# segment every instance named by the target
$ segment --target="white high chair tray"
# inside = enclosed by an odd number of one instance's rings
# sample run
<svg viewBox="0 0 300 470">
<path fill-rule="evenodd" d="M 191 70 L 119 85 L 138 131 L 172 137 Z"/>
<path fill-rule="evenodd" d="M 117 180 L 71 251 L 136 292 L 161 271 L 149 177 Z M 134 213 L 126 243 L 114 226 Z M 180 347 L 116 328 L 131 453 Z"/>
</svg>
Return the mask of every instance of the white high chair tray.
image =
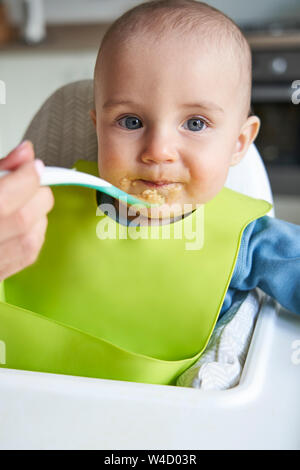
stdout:
<svg viewBox="0 0 300 470">
<path fill-rule="evenodd" d="M 266 296 L 260 311 L 239 385 L 229 390 L 210 392 L 181 387 L 153 385 L 13 370 L 0 368 L 0 449 L 6 449 L 229 449 L 300 449 L 300 410 L 299 403 L 300 381 L 300 317 L 282 308 L 270 297 Z"/>
</svg>

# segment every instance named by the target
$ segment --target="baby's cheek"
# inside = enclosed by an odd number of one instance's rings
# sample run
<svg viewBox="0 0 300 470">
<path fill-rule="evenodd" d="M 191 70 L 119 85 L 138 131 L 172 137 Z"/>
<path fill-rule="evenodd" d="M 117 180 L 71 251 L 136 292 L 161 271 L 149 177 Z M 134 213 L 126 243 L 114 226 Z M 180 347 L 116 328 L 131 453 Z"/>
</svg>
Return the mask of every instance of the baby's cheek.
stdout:
<svg viewBox="0 0 300 470">
<path fill-rule="evenodd" d="M 189 196 L 192 200 L 197 201 L 208 202 L 214 194 L 216 185 L 218 185 L 219 179 L 219 170 L 216 165 L 213 165 L 203 161 L 201 163 L 190 168 L 190 183 L 187 188 Z"/>
<path fill-rule="evenodd" d="M 207 183 L 209 179 L 209 172 L 207 168 L 203 165 L 199 164 L 194 164 L 194 165 L 190 167 L 190 182 L 187 189 L 191 196 L 196 195 L 205 188 Z"/>
<path fill-rule="evenodd" d="M 101 148 L 98 155 L 98 165 L 101 176 L 111 182 L 117 177 L 117 172 L 120 171 L 120 165 L 118 162 L 118 157 L 117 159 L 113 153 L 111 153 L 101 152 Z"/>
</svg>

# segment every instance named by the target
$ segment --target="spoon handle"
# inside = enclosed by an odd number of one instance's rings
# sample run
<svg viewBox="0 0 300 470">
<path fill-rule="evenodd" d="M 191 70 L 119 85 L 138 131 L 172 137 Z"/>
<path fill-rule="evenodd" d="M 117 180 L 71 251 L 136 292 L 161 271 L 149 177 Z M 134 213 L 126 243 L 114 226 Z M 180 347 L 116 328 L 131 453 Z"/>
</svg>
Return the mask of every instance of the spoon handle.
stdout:
<svg viewBox="0 0 300 470">
<path fill-rule="evenodd" d="M 72 169 L 50 166 L 45 166 L 42 171 L 40 183 L 41 186 L 68 185 L 77 185 L 95 189 L 105 193 L 117 199 L 123 200 L 132 205 L 139 205 L 147 207 L 155 206 L 158 204 L 151 204 L 145 201 L 139 199 L 132 195 L 128 194 L 110 183 L 98 177 Z M 10 173 L 10 171 L 0 171 L 0 178 Z"/>
<path fill-rule="evenodd" d="M 110 187 L 114 186 L 102 179 L 88 174 L 76 171 L 77 170 L 63 168 L 59 167 L 45 166 L 43 169 L 41 176 L 40 183 L 41 186 L 66 185 L 70 184 L 70 185 L 74 184 L 78 185 L 87 186 L 92 183 L 101 187 Z M 0 171 L 0 179 L 12 172 L 8 170 Z"/>
<path fill-rule="evenodd" d="M 89 186 L 94 185 L 100 188 L 104 187 L 108 188 L 113 186 L 108 182 L 98 177 L 72 169 L 68 169 L 59 167 L 54 167 L 45 167 L 42 173 L 41 180 L 41 186 L 62 185 L 72 184 L 85 186 Z"/>
</svg>

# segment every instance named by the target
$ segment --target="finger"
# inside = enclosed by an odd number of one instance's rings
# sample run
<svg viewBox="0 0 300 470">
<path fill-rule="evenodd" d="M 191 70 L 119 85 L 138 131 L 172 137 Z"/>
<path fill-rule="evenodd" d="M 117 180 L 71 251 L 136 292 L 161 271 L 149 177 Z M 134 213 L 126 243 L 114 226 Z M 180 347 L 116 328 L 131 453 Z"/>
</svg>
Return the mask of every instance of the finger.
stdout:
<svg viewBox="0 0 300 470">
<path fill-rule="evenodd" d="M 38 221 L 29 233 L 9 240 L 0 245 L 0 282 L 34 263 L 37 259 L 44 242 L 48 221 L 46 216 Z"/>
<path fill-rule="evenodd" d="M 34 159 L 34 153 L 33 144 L 29 141 L 23 141 L 19 146 L 14 149 L 5 157 L 0 159 L 0 171 L 5 170 L 13 170 L 22 164 L 26 162 L 30 161 Z"/>
<path fill-rule="evenodd" d="M 11 238 L 14 238 L 27 232 L 38 222 L 38 220 L 48 213 L 53 208 L 54 202 L 54 197 L 50 187 L 41 187 L 34 195 L 23 207 L 4 219 L 0 220 L 0 244 Z"/>
<path fill-rule="evenodd" d="M 8 216 L 26 204 L 38 190 L 40 183 L 39 169 L 38 165 L 44 166 L 40 160 L 36 160 L 25 163 L 9 174 L 0 179 L 0 220 Z"/>
</svg>

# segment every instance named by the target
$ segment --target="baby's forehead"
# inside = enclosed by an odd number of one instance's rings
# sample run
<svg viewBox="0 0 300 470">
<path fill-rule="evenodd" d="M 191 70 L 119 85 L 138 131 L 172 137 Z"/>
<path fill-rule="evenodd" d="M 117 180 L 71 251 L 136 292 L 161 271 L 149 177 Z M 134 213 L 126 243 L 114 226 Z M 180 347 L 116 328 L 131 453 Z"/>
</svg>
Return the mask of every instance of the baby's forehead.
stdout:
<svg viewBox="0 0 300 470">
<path fill-rule="evenodd" d="M 171 67 L 175 74 L 195 77 L 197 68 L 203 62 L 202 70 L 206 70 L 207 58 L 213 64 L 214 76 L 217 81 L 222 77 L 224 89 L 228 88 L 224 71 L 229 72 L 236 81 L 236 86 L 240 89 L 243 96 L 241 101 L 245 101 L 245 108 L 250 108 L 249 97 L 251 90 L 251 54 L 249 59 L 249 52 L 245 50 L 245 44 L 240 43 L 229 34 L 223 34 L 219 30 L 217 35 L 206 29 L 201 29 L 177 33 L 177 30 L 163 31 L 158 35 L 153 31 L 143 31 L 127 37 L 125 41 L 121 41 L 117 36 L 106 42 L 105 47 L 100 50 L 95 71 L 95 87 L 99 86 L 105 75 L 107 80 L 111 80 L 116 69 L 125 76 L 125 70 L 137 71 L 146 62 L 147 73 L 151 74 L 151 63 L 147 62 L 148 55 L 157 64 L 157 56 L 161 65 L 160 71 Z M 108 70 L 113 71 L 110 75 Z M 192 59 L 186 61 L 187 57 Z M 122 65 L 119 69 L 120 62 Z"/>
<path fill-rule="evenodd" d="M 127 40 L 125 44 L 115 43 L 107 44 L 102 53 L 102 58 L 99 57 L 98 69 L 99 73 L 95 73 L 95 80 L 103 80 L 110 81 L 121 75 L 131 77 L 136 74 L 141 75 L 141 71 L 150 76 L 156 74 L 167 76 L 168 72 L 187 80 L 190 75 L 195 87 L 195 79 L 199 78 L 199 73 L 214 76 L 218 79 L 225 70 L 233 76 L 240 76 L 241 61 L 238 53 L 230 42 L 220 44 L 211 38 L 207 38 L 197 42 L 197 34 L 193 32 L 180 36 L 174 32 L 167 32 L 159 37 L 148 32 L 137 35 Z M 225 86 L 226 78 L 224 74 L 223 81 Z"/>
<path fill-rule="evenodd" d="M 110 50 L 122 46 L 122 48 L 130 47 L 134 41 L 139 41 L 147 52 L 148 48 L 157 47 L 158 51 L 161 38 L 169 38 L 170 48 L 179 41 L 184 41 L 187 47 L 196 49 L 206 47 L 209 51 L 214 53 L 216 63 L 224 65 L 224 59 L 231 65 L 240 83 L 239 89 L 245 90 L 243 100 L 246 108 L 250 108 L 251 85 L 252 75 L 251 52 L 247 41 L 239 27 L 228 17 L 220 11 L 202 1 L 186 0 L 162 0 L 145 2 L 131 9 L 115 21 L 107 30 L 102 41 L 97 59 L 95 70 L 95 88 L 99 82 L 99 73 L 112 65 L 102 60 L 105 56 L 110 57 Z M 139 66 L 140 58 L 131 63 L 134 68 Z M 166 53 L 164 66 L 170 62 Z M 234 64 L 238 67 L 238 71 L 235 70 Z"/>
<path fill-rule="evenodd" d="M 249 60 L 249 53 L 247 43 L 243 43 L 220 27 L 217 31 L 212 31 L 200 24 L 197 28 L 185 31 L 173 29 L 168 29 L 159 32 L 155 29 L 138 31 L 134 34 L 129 34 L 124 38 L 119 36 L 117 33 L 108 38 L 104 45 L 101 45 L 98 56 L 101 62 L 103 67 L 108 66 L 107 62 L 101 61 L 101 57 L 107 57 L 109 61 L 117 61 L 121 60 L 126 63 L 126 51 L 132 51 L 142 49 L 147 53 L 148 50 L 155 50 L 159 56 L 163 56 L 166 64 L 172 60 L 175 54 L 178 59 L 184 57 L 186 52 L 193 51 L 197 54 L 197 58 L 201 59 L 201 55 L 205 52 L 213 56 L 217 63 L 220 63 L 220 67 L 224 60 L 230 61 L 231 65 L 235 65 L 250 69 L 244 66 Z M 137 55 L 132 65 L 134 67 L 141 60 L 141 56 Z"/>
</svg>

